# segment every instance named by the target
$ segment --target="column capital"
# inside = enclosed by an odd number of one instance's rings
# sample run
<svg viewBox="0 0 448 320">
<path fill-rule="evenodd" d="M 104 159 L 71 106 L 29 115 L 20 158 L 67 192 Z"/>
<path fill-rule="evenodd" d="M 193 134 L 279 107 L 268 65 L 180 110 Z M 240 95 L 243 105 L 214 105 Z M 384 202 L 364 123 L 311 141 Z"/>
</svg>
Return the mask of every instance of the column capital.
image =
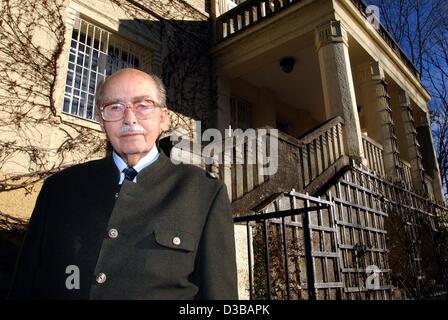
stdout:
<svg viewBox="0 0 448 320">
<path fill-rule="evenodd" d="M 374 81 L 380 81 L 384 79 L 384 73 L 383 69 L 379 63 L 378 61 L 368 61 L 357 66 L 356 68 L 356 72 L 357 78 L 360 83 L 364 83 Z"/>
<path fill-rule="evenodd" d="M 321 49 L 320 48 L 332 43 L 343 43 L 348 46 L 348 40 L 347 33 L 340 21 L 336 20 L 332 20 L 322 25 L 315 29 L 315 45 L 317 50 Z"/>
</svg>

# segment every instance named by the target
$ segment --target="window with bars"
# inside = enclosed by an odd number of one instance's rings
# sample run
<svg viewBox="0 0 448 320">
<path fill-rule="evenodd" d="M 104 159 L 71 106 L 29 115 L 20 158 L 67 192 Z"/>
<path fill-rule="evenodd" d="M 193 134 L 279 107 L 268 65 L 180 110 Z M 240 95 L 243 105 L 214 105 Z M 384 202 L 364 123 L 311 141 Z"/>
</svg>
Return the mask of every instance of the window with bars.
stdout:
<svg viewBox="0 0 448 320">
<path fill-rule="evenodd" d="M 85 20 L 78 18 L 75 22 L 74 28 L 72 34 L 69 56 L 68 68 L 64 98 L 63 112 L 90 120 L 97 121 L 96 116 L 94 100 L 97 83 L 120 68 L 132 67 L 144 70 L 148 69 L 148 55 L 147 51 L 117 35 L 107 31 Z"/>
</svg>

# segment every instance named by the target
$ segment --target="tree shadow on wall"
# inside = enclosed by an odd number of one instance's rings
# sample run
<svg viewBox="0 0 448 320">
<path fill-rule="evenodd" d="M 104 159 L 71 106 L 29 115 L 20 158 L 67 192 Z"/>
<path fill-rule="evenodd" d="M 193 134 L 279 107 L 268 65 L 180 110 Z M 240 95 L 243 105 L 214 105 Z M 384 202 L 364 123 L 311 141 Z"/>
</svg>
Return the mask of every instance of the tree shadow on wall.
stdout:
<svg viewBox="0 0 448 320">
<path fill-rule="evenodd" d="M 209 21 L 152 21 L 137 19 L 131 20 L 120 20 L 119 32 L 124 35 L 137 29 L 155 40 L 149 47 L 151 52 L 151 71 L 161 77 L 167 90 L 167 102 L 169 109 L 175 113 L 171 118 L 171 122 L 168 132 L 178 128 L 182 128 L 188 132 L 191 130 L 191 120 L 200 120 L 202 130 L 216 125 L 216 99 L 215 84 L 213 79 L 212 64 L 209 52 L 211 44 L 211 34 Z"/>
</svg>

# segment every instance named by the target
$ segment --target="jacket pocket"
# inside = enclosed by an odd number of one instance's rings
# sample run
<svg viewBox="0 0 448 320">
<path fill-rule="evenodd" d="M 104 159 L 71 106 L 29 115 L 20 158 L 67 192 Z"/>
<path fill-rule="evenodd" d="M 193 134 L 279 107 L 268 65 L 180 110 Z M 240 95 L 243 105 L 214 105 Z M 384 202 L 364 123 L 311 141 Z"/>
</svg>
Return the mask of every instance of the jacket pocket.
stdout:
<svg viewBox="0 0 448 320">
<path fill-rule="evenodd" d="M 160 245 L 164 247 L 191 252 L 195 249 L 195 238 L 193 234 L 184 231 L 172 230 L 155 230 L 154 233 L 156 242 Z"/>
</svg>

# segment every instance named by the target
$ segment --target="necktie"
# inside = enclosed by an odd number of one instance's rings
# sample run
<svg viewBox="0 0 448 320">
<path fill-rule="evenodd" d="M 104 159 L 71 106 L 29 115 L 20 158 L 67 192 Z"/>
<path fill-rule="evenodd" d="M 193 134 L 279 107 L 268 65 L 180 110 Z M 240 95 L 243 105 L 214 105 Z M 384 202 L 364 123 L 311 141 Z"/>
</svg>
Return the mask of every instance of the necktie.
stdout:
<svg viewBox="0 0 448 320">
<path fill-rule="evenodd" d="M 132 167 L 128 167 L 124 169 L 123 168 L 123 172 L 125 176 L 125 179 L 130 180 L 128 181 L 133 181 L 137 174 L 137 171 Z"/>
</svg>

